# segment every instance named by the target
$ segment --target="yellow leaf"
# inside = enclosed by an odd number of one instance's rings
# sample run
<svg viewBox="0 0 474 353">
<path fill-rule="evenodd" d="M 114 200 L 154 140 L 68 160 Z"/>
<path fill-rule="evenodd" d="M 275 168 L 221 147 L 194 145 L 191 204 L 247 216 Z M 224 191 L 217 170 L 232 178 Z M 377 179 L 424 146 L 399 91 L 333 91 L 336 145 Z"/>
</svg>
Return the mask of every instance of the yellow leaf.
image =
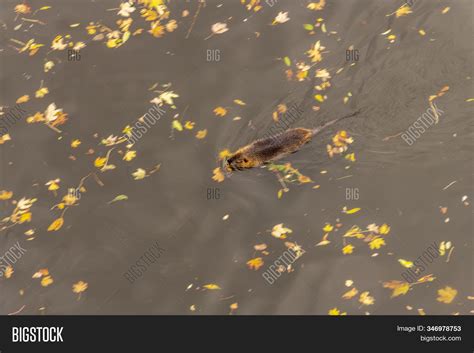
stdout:
<svg viewBox="0 0 474 353">
<path fill-rule="evenodd" d="M 315 245 L 318 246 L 322 246 L 330 244 L 330 242 L 331 241 L 327 240 L 329 234 L 326 234 L 322 237 L 324 238 L 317 244 Z"/>
<path fill-rule="evenodd" d="M 347 314 L 346 312 L 342 312 L 338 309 L 336 307 L 332 309 L 331 308 L 328 312 L 328 315 L 333 316 L 345 315 Z"/>
<path fill-rule="evenodd" d="M 64 201 L 64 204 L 68 206 L 70 206 L 74 204 L 77 200 L 76 196 L 75 195 L 76 193 L 74 189 L 72 187 L 68 192 L 63 198 L 62 201 Z M 61 204 L 60 203 L 58 206 L 61 209 L 65 207 L 61 207 Z"/>
<path fill-rule="evenodd" d="M 32 277 L 33 278 L 40 278 L 44 276 L 47 276 L 49 273 L 48 269 L 41 269 L 37 271 Z"/>
<path fill-rule="evenodd" d="M 199 139 L 204 139 L 206 137 L 207 133 L 207 129 L 203 129 L 205 130 L 199 130 L 196 134 L 196 138 Z"/>
<path fill-rule="evenodd" d="M 246 104 L 246 103 L 239 99 L 235 99 L 234 102 L 235 103 L 239 105 L 245 106 Z"/>
<path fill-rule="evenodd" d="M 21 96 L 21 97 L 17 99 L 16 103 L 19 104 L 28 102 L 30 98 L 29 95 L 25 95 Z"/>
<path fill-rule="evenodd" d="M 352 254 L 353 252 L 354 246 L 350 244 L 346 245 L 342 250 L 343 254 Z"/>
<path fill-rule="evenodd" d="M 418 283 L 432 282 L 433 281 L 437 278 L 435 277 L 431 274 L 428 275 L 424 276 L 418 279 L 417 282 Z"/>
<path fill-rule="evenodd" d="M 362 293 L 361 294 L 359 298 L 359 302 L 364 305 L 373 305 L 375 300 L 375 299 L 368 294 L 371 294 L 367 291 Z"/>
<path fill-rule="evenodd" d="M 450 7 L 446 7 L 442 10 L 442 14 L 446 14 L 450 9 Z"/>
<path fill-rule="evenodd" d="M 343 212 L 347 214 L 353 214 L 358 212 L 362 209 L 360 208 L 354 208 L 349 210 L 348 211 L 346 207 L 344 207 Z"/>
<path fill-rule="evenodd" d="M 312 2 L 307 5 L 307 8 L 314 11 L 322 10 L 324 8 L 325 4 L 325 0 L 320 0 L 317 2 Z"/>
<path fill-rule="evenodd" d="M 370 241 L 369 245 L 372 250 L 376 249 L 380 249 L 383 245 L 387 245 L 386 244 L 383 238 L 377 237 L 376 237 L 371 241 Z"/>
<path fill-rule="evenodd" d="M 43 98 L 46 94 L 50 93 L 49 92 L 48 88 L 44 87 L 42 88 L 41 88 L 35 92 L 35 97 L 38 98 Z"/>
<path fill-rule="evenodd" d="M 154 36 L 156 38 L 162 37 L 164 35 L 165 31 L 165 27 L 159 24 L 159 21 L 157 21 L 152 23 L 151 28 L 148 32 Z"/>
<path fill-rule="evenodd" d="M 322 95 L 318 94 L 314 97 L 317 101 L 322 102 L 324 102 L 324 97 Z"/>
<path fill-rule="evenodd" d="M 53 61 L 47 61 L 44 65 L 44 72 L 47 72 L 51 70 L 55 65 Z"/>
<path fill-rule="evenodd" d="M 13 192 L 4 190 L 1 190 L 0 193 L 0 200 L 6 200 L 10 199 L 13 195 Z"/>
<path fill-rule="evenodd" d="M 52 222 L 50 226 L 48 227 L 48 231 L 57 231 L 62 227 L 64 223 L 64 219 L 61 217 Z"/>
<path fill-rule="evenodd" d="M 176 20 L 170 20 L 166 25 L 166 27 L 165 25 L 167 31 L 169 32 L 173 32 L 178 26 Z"/>
<path fill-rule="evenodd" d="M 95 161 L 94 162 L 95 167 L 100 168 L 104 166 L 107 160 L 107 158 L 105 158 L 97 157 Z"/>
<path fill-rule="evenodd" d="M 398 259 L 398 262 L 403 266 L 407 268 L 410 268 L 414 266 L 413 262 L 402 259 Z"/>
<path fill-rule="evenodd" d="M 233 154 L 227 149 L 220 151 L 219 154 L 219 160 L 221 160 L 231 156 Z"/>
<path fill-rule="evenodd" d="M 51 181 L 49 184 L 48 190 L 51 191 L 55 191 L 59 189 L 59 186 L 56 181 Z"/>
<path fill-rule="evenodd" d="M 5 270 L 4 275 L 5 273 L 5 278 L 10 279 L 8 278 L 12 278 L 11 277 L 14 272 L 13 267 L 10 265 L 8 265 Z"/>
<path fill-rule="evenodd" d="M 218 167 L 213 170 L 213 175 L 212 179 L 216 181 L 216 182 L 220 182 L 224 181 L 225 177 L 223 173 L 222 172 L 221 168 Z"/>
<path fill-rule="evenodd" d="M 248 261 L 247 260 L 247 265 L 250 269 L 257 270 L 261 267 L 262 267 L 264 263 L 262 258 L 261 257 L 257 257 L 257 258 L 252 259 Z"/>
<path fill-rule="evenodd" d="M 331 232 L 334 228 L 331 224 L 327 223 L 326 223 L 322 230 L 325 232 Z"/>
<path fill-rule="evenodd" d="M 139 168 L 131 175 L 133 176 L 135 180 L 140 180 L 145 178 L 146 176 L 146 171 L 144 169 L 140 168 Z"/>
<path fill-rule="evenodd" d="M 205 288 L 211 290 L 219 290 L 221 289 L 218 285 L 214 284 L 207 284 L 203 286 Z"/>
<path fill-rule="evenodd" d="M 193 129 L 195 124 L 195 123 L 190 121 L 186 121 L 184 127 L 185 128 L 189 130 Z"/>
<path fill-rule="evenodd" d="M 5 135 L 0 136 L 0 145 L 1 145 L 7 141 L 11 140 L 11 138 L 9 134 L 5 134 Z"/>
<path fill-rule="evenodd" d="M 396 11 L 396 16 L 397 18 L 403 16 L 407 15 L 411 13 L 412 13 L 410 6 L 409 6 L 406 4 L 402 6 Z"/>
<path fill-rule="evenodd" d="M 76 293 L 80 293 L 85 291 L 88 287 L 88 283 L 81 281 L 78 282 L 72 285 L 73 288 L 73 292 Z"/>
<path fill-rule="evenodd" d="M 77 148 L 81 143 L 81 141 L 77 139 L 73 140 L 71 143 L 71 147 L 73 148 Z"/>
<path fill-rule="evenodd" d="M 407 282 L 392 280 L 393 281 L 385 282 L 383 283 L 383 287 L 386 288 L 392 289 L 392 290 L 391 298 L 406 294 L 410 288 L 410 284 Z"/>
<path fill-rule="evenodd" d="M 129 125 L 128 125 L 121 131 L 125 134 L 130 136 L 132 134 L 133 128 Z"/>
<path fill-rule="evenodd" d="M 227 113 L 227 111 L 224 107 L 218 106 L 220 107 L 216 107 L 213 111 L 216 116 L 224 117 Z"/>
<path fill-rule="evenodd" d="M 347 154 L 345 157 L 345 159 L 351 161 L 351 162 L 355 162 L 356 161 L 355 154 L 356 153 L 349 153 L 351 154 Z"/>
<path fill-rule="evenodd" d="M 22 224 L 26 222 L 31 222 L 32 216 L 31 212 L 26 212 L 28 213 L 25 213 L 20 216 L 19 223 Z"/>
<path fill-rule="evenodd" d="M 128 161 L 128 162 L 132 160 L 136 157 L 136 151 L 132 150 L 128 150 L 123 157 L 123 160 Z"/>
<path fill-rule="evenodd" d="M 44 277 L 43 277 L 41 281 L 41 285 L 44 287 L 46 287 L 53 283 L 53 278 L 50 276 L 46 276 Z"/>
<path fill-rule="evenodd" d="M 352 289 L 342 295 L 342 298 L 345 299 L 350 299 L 354 297 L 354 296 L 358 294 L 358 290 L 356 288 L 352 288 Z"/>
<path fill-rule="evenodd" d="M 423 36 L 427 34 L 426 33 L 423 29 L 420 29 L 419 32 L 419 34 Z"/>
<path fill-rule="evenodd" d="M 304 175 L 299 175 L 298 177 L 298 181 L 303 184 L 304 183 L 309 183 L 313 181 L 308 177 Z"/>
<path fill-rule="evenodd" d="M 177 120 L 173 120 L 172 124 L 172 128 L 175 129 L 179 131 L 183 131 L 183 127 L 181 123 Z"/>
<path fill-rule="evenodd" d="M 389 233 L 390 229 L 390 226 L 386 225 L 388 224 L 385 224 L 381 225 L 379 229 L 379 233 L 384 235 Z"/>
<path fill-rule="evenodd" d="M 286 234 L 288 234 L 292 233 L 292 230 L 283 226 L 283 223 L 282 223 L 274 226 L 271 233 L 275 238 L 284 239 L 286 238 Z"/>
<path fill-rule="evenodd" d="M 448 286 L 445 286 L 447 287 L 438 290 L 438 296 L 437 301 L 444 303 L 449 304 L 453 301 L 457 294 L 458 293 L 457 290 L 452 288 Z"/>
</svg>

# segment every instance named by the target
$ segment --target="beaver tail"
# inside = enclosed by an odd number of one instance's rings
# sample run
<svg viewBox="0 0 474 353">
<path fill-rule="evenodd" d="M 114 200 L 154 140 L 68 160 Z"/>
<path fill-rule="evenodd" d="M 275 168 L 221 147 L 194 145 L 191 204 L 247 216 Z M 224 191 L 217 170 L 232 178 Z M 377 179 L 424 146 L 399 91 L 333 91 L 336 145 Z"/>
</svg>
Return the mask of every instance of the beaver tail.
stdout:
<svg viewBox="0 0 474 353">
<path fill-rule="evenodd" d="M 348 118 L 353 117 L 357 115 L 361 112 L 360 108 L 359 110 L 345 116 L 338 118 L 335 119 L 323 124 L 320 126 L 312 130 L 313 136 L 315 136 L 326 128 L 340 121 Z"/>
</svg>

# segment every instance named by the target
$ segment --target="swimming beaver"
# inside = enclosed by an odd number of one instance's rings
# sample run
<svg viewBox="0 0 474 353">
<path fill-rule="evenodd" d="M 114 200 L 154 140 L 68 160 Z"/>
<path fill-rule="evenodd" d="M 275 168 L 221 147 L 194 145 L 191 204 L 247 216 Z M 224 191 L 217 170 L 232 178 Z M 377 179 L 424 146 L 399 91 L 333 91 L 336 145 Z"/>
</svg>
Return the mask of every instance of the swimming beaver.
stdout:
<svg viewBox="0 0 474 353">
<path fill-rule="evenodd" d="M 311 141 L 313 137 L 322 131 L 327 127 L 347 118 L 357 115 L 360 111 L 330 121 L 314 129 L 298 128 L 289 129 L 281 133 L 274 136 L 261 139 L 255 141 L 250 144 L 239 149 L 226 159 L 225 169 L 230 172 L 231 171 L 248 169 L 260 166 L 272 161 L 280 159 L 290 154 L 298 151 L 302 146 Z"/>
</svg>

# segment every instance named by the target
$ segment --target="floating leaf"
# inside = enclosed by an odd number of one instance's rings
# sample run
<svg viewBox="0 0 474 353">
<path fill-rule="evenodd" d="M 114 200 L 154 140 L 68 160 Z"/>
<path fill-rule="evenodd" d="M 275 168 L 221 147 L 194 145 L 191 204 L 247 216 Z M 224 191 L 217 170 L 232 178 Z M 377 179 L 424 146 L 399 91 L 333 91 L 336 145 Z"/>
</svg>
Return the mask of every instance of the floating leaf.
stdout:
<svg viewBox="0 0 474 353">
<path fill-rule="evenodd" d="M 71 147 L 73 148 L 77 148 L 81 143 L 82 142 L 78 139 L 76 139 L 71 142 Z"/>
<path fill-rule="evenodd" d="M 43 98 L 46 94 L 50 93 L 49 92 L 48 88 L 44 87 L 42 88 L 41 88 L 35 92 L 35 97 L 38 98 Z"/>
<path fill-rule="evenodd" d="M 375 249 L 379 249 L 386 244 L 384 239 L 380 237 L 375 237 L 371 242 L 370 240 L 369 245 L 370 249 L 374 250 Z"/>
<path fill-rule="evenodd" d="M 13 195 L 13 192 L 4 190 L 1 190 L 0 193 L 0 200 L 6 200 L 10 199 Z"/>
<path fill-rule="evenodd" d="M 343 209 L 343 213 L 348 214 L 353 214 L 358 212 L 362 209 L 360 208 L 354 208 L 347 210 L 347 209 L 345 206 Z"/>
<path fill-rule="evenodd" d="M 409 5 L 405 4 L 398 9 L 397 9 L 396 13 L 396 17 L 398 18 L 402 16 L 408 15 L 408 14 L 412 13 L 411 8 Z"/>
<path fill-rule="evenodd" d="M 206 137 L 207 133 L 207 129 L 203 129 L 205 130 L 199 130 L 196 134 L 196 138 L 199 139 L 204 139 Z"/>
<path fill-rule="evenodd" d="M 136 157 L 136 151 L 132 150 L 128 150 L 123 157 L 123 160 L 128 161 L 130 161 Z"/>
<path fill-rule="evenodd" d="M 21 97 L 17 99 L 16 103 L 19 104 L 28 102 L 30 98 L 29 95 L 25 95 L 21 96 Z"/>
<path fill-rule="evenodd" d="M 410 284 L 407 282 L 392 280 L 393 281 L 385 282 L 383 283 L 383 287 L 386 288 L 392 289 L 392 290 L 391 298 L 406 294 L 410 288 Z"/>
<path fill-rule="evenodd" d="M 410 268 L 414 266 L 413 262 L 411 261 L 406 260 L 402 259 L 398 259 L 398 261 L 403 267 Z"/>
<path fill-rule="evenodd" d="M 220 182 L 224 181 L 225 177 L 220 167 L 218 167 L 213 170 L 213 175 L 212 179 L 216 181 L 216 182 Z"/>
<path fill-rule="evenodd" d="M 342 298 L 345 299 L 350 299 L 357 295 L 358 294 L 358 290 L 356 288 L 352 288 L 352 289 L 342 295 Z"/>
<path fill-rule="evenodd" d="M 271 233 L 275 238 L 281 239 L 285 239 L 287 234 L 291 234 L 292 232 L 292 230 L 283 226 L 283 223 L 282 223 L 274 226 Z"/>
<path fill-rule="evenodd" d="M 117 196 L 112 200 L 108 202 L 110 204 L 115 202 L 120 201 L 128 200 L 128 196 L 126 195 L 119 195 Z"/>
<path fill-rule="evenodd" d="M 46 287 L 53 283 L 53 278 L 50 276 L 46 276 L 41 279 L 41 285 L 44 287 Z"/>
<path fill-rule="evenodd" d="M 347 313 L 346 312 L 342 312 L 338 309 L 336 307 L 332 309 L 331 308 L 328 312 L 328 315 L 332 316 L 347 315 Z"/>
<path fill-rule="evenodd" d="M 57 231 L 62 227 L 64 223 L 64 219 L 61 217 L 51 223 L 47 230 L 50 231 Z"/>
<path fill-rule="evenodd" d="M 203 286 L 205 288 L 211 290 L 220 290 L 221 288 L 216 284 L 207 284 Z"/>
<path fill-rule="evenodd" d="M 447 304 L 450 304 L 454 299 L 457 295 L 458 291 L 448 286 L 445 286 L 447 287 L 438 290 L 438 294 L 437 301 Z"/>
<path fill-rule="evenodd" d="M 84 292 L 88 287 L 88 283 L 81 281 L 80 281 L 72 285 L 73 291 L 75 293 L 79 293 L 77 294 Z"/>
<path fill-rule="evenodd" d="M 223 107 L 219 106 L 217 107 L 212 111 L 214 112 L 216 116 L 223 117 L 227 114 L 227 110 Z"/>
<path fill-rule="evenodd" d="M 247 265 L 250 269 L 257 270 L 261 267 L 262 267 L 264 263 L 262 258 L 261 257 L 257 257 L 257 258 L 252 259 L 248 261 L 247 260 Z"/>
<path fill-rule="evenodd" d="M 342 249 L 342 253 L 345 255 L 347 254 L 351 254 L 353 253 L 353 249 L 355 248 L 353 245 L 349 244 L 347 245 Z"/>
<path fill-rule="evenodd" d="M 368 295 L 371 294 L 367 291 L 362 293 L 361 294 L 359 298 L 359 302 L 364 305 L 373 305 L 375 301 L 375 300 L 372 296 Z"/>
<path fill-rule="evenodd" d="M 183 127 L 180 121 L 178 120 L 173 120 L 172 123 L 172 128 L 177 130 L 179 131 L 183 131 Z"/>
<path fill-rule="evenodd" d="M 145 178 L 146 176 L 146 171 L 144 169 L 140 168 L 139 168 L 131 175 L 133 176 L 135 180 L 140 180 Z"/>
<path fill-rule="evenodd" d="M 97 157 L 94 162 L 94 166 L 98 168 L 102 168 L 105 164 L 107 162 L 107 158 L 103 157 L 104 158 L 100 157 Z"/>
</svg>

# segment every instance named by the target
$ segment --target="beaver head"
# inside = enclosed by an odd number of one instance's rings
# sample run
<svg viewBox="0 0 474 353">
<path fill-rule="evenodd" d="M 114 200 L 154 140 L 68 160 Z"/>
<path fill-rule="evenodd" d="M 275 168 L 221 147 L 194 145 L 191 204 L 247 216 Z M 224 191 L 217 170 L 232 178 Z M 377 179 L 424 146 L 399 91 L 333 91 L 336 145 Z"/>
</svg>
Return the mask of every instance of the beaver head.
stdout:
<svg viewBox="0 0 474 353">
<path fill-rule="evenodd" d="M 254 167 L 258 164 L 255 160 L 250 158 L 246 155 L 240 152 L 237 152 L 233 154 L 233 155 L 226 159 L 226 169 L 230 171 L 249 169 Z"/>
</svg>

